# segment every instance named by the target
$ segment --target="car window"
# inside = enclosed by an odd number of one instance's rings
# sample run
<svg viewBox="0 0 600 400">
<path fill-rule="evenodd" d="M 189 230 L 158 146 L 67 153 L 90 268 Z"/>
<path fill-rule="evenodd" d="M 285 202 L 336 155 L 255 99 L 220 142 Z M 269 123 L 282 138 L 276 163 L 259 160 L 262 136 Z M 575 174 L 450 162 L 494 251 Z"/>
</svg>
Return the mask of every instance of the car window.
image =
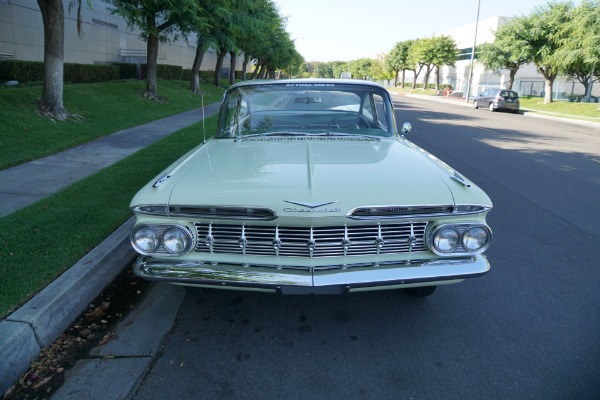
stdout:
<svg viewBox="0 0 600 400">
<path fill-rule="evenodd" d="M 335 133 L 386 136 L 394 136 L 395 130 L 391 101 L 385 89 L 369 85 L 341 84 L 316 84 L 297 84 L 245 85 L 233 88 L 227 92 L 223 101 L 223 110 L 219 122 L 218 137 L 227 138 L 261 134 L 283 132 L 287 134 L 314 134 Z"/>
<path fill-rule="evenodd" d="M 518 98 L 518 94 L 516 92 L 512 91 L 501 91 L 500 94 L 501 97 L 514 99 Z"/>
</svg>

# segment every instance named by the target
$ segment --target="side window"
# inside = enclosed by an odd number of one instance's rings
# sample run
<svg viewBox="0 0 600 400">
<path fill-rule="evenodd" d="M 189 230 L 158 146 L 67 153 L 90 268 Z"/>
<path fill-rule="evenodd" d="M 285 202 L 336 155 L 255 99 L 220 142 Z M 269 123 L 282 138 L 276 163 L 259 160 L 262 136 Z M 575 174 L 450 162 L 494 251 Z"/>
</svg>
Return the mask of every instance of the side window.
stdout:
<svg viewBox="0 0 600 400">
<path fill-rule="evenodd" d="M 247 102 L 242 93 L 239 91 L 230 96 L 226 111 L 224 122 L 225 127 L 224 130 L 224 135 L 227 137 L 233 137 L 240 133 L 243 127 L 242 125 L 247 118 L 248 114 Z"/>
<path fill-rule="evenodd" d="M 362 115 L 366 117 L 368 120 L 372 122 L 374 117 L 373 118 L 374 113 L 372 108 L 371 97 L 367 95 L 363 98 L 361 110 L 362 110 Z"/>
<path fill-rule="evenodd" d="M 374 94 L 373 99 L 375 106 L 376 111 L 377 121 L 380 127 L 387 131 L 388 129 L 388 122 L 387 124 L 388 119 L 387 110 L 385 106 L 385 102 L 383 98 L 378 94 Z"/>
</svg>

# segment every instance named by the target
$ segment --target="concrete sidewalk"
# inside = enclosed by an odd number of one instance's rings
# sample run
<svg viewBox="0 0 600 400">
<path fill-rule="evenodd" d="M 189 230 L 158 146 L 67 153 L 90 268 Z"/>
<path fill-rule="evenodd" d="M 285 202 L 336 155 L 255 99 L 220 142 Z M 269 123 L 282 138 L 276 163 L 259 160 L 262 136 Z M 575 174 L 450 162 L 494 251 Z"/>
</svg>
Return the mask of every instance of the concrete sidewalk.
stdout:
<svg viewBox="0 0 600 400">
<path fill-rule="evenodd" d="M 39 354 L 42 348 L 49 346 L 75 319 L 88 305 L 136 256 L 129 242 L 129 233 L 133 225 L 133 217 L 72 267 L 49 285 L 28 302 L 0 323 L 0 397 L 6 392 Z M 54 155 L 15 167 L 0 172 L 0 180 L 4 183 L 0 189 L 0 218 L 25 207 L 109 166 L 172 133 L 202 120 L 203 113 L 201 109 L 196 109 L 125 130 Z M 209 117 L 219 112 L 220 102 L 205 106 L 204 116 Z M 203 134 L 198 131 L 199 143 Z"/>
<path fill-rule="evenodd" d="M 170 134 L 185 127 L 202 120 L 202 110 L 196 109 L 127 129 L 62 152 L 8 169 L 0 171 L 0 196 L 2 200 L 0 204 L 0 217 L 4 216 L 46 197 L 74 183 L 107 167 Z M 206 117 L 216 114 L 219 110 L 220 102 L 205 107 L 204 113 Z"/>
</svg>

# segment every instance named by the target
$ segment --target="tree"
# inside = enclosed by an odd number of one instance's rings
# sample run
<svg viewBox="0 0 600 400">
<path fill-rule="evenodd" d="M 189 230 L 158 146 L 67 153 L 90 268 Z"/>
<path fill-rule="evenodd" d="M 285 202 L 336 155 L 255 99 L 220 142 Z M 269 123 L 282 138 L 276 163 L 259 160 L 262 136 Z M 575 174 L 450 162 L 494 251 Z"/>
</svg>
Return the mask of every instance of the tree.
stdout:
<svg viewBox="0 0 600 400">
<path fill-rule="evenodd" d="M 522 16 L 513 20 L 499 27 L 495 34 L 495 42 L 482 44 L 478 49 L 478 61 L 482 63 L 486 69 L 497 71 L 506 68 L 509 72 L 509 82 L 506 89 L 511 90 L 514 83 L 515 76 L 520 67 L 532 61 L 532 52 L 527 37 L 528 33 L 523 29 L 527 26 Z"/>
<path fill-rule="evenodd" d="M 411 65 L 409 65 L 409 55 L 410 47 L 413 41 L 408 41 L 398 42 L 390 52 L 386 58 L 385 62 L 388 69 L 394 71 L 394 86 L 398 86 L 398 75 L 401 70 L 402 72 L 401 86 L 404 88 L 405 84 L 405 72 L 407 69 L 411 69 Z"/>
<path fill-rule="evenodd" d="M 141 36 L 147 43 L 146 95 L 150 97 L 157 97 L 157 63 L 159 42 L 174 39 L 180 36 L 185 36 L 202 22 L 204 11 L 196 0 L 111 0 L 114 7 L 111 11 L 121 16 L 127 21 L 128 25 L 137 27 L 141 32 Z"/>
<path fill-rule="evenodd" d="M 66 119 L 70 115 L 64 105 L 64 99 L 63 95 L 64 85 L 64 9 L 62 0 L 37 0 L 42 15 L 44 31 L 44 81 L 42 91 L 42 96 L 38 106 L 41 114 L 61 121 Z M 72 0 L 69 4 L 69 10 L 76 5 L 78 9 L 77 16 L 77 26 L 78 34 L 81 35 L 81 0 Z"/>
<path fill-rule="evenodd" d="M 545 90 L 544 103 L 548 104 L 553 101 L 552 94 L 552 87 L 555 79 L 563 66 L 559 51 L 563 45 L 565 31 L 564 26 L 570 24 L 572 20 L 573 5 L 569 2 L 551 2 L 544 6 L 538 6 L 529 17 L 520 19 L 523 23 L 522 31 L 528 33 L 525 42 L 527 43 L 531 59 L 536 65 L 538 71 L 544 76 L 545 82 Z"/>
<path fill-rule="evenodd" d="M 362 58 L 350 62 L 350 71 L 353 77 L 360 79 L 369 79 L 370 75 L 372 71 L 373 60 L 366 58 Z"/>
<path fill-rule="evenodd" d="M 422 71 L 424 65 L 421 60 L 421 48 L 423 39 L 418 39 L 411 42 L 408 51 L 407 63 L 408 67 L 405 69 L 413 72 L 413 76 L 412 89 L 416 89 L 417 81 L 418 77 Z"/>
<path fill-rule="evenodd" d="M 555 54 L 556 62 L 560 64 L 562 73 L 571 76 L 581 82 L 585 88 L 585 93 L 588 100 L 591 93 L 591 86 L 593 82 L 597 81 L 600 74 L 600 3 L 596 0 L 585 0 L 573 10 L 572 15 L 571 23 L 562 26 L 562 32 L 557 35 L 562 47 Z"/>
<path fill-rule="evenodd" d="M 455 65 L 457 50 L 456 42 L 451 37 L 442 35 L 432 38 L 432 46 L 434 50 L 431 62 L 435 69 L 436 77 L 435 90 L 440 90 L 439 77 L 439 72 L 441 67 L 445 65 L 451 66 Z"/>
</svg>

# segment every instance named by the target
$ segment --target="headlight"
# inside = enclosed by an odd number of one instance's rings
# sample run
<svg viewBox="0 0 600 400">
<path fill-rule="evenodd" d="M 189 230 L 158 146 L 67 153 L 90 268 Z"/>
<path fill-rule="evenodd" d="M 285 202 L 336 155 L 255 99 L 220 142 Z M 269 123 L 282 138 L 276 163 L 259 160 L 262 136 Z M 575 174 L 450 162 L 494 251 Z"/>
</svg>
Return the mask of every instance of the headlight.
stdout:
<svg viewBox="0 0 600 400">
<path fill-rule="evenodd" d="M 437 231 L 434 235 L 433 240 L 433 245 L 438 252 L 442 253 L 451 253 L 457 248 L 459 244 L 460 236 L 458 232 L 453 228 L 442 228 Z"/>
<path fill-rule="evenodd" d="M 428 239 L 428 248 L 437 255 L 444 256 L 481 253 L 488 248 L 491 240 L 491 230 L 484 224 L 456 223 L 458 224 L 447 224 L 434 227 Z"/>
<path fill-rule="evenodd" d="M 189 250 L 192 240 L 192 239 L 189 233 L 183 229 L 179 227 L 170 227 L 164 231 L 162 238 L 162 242 L 163 246 L 169 253 L 174 254 L 180 255 L 185 253 Z"/>
<path fill-rule="evenodd" d="M 462 243 L 464 248 L 468 251 L 471 252 L 481 251 L 487 247 L 489 243 L 490 239 L 489 231 L 482 226 L 478 226 L 467 229 L 463 234 Z"/>
<path fill-rule="evenodd" d="M 155 252 L 158 248 L 160 243 L 159 238 L 160 240 L 159 234 L 155 230 L 150 227 L 146 226 L 140 226 L 134 230 L 131 236 L 131 240 L 132 244 L 136 250 L 140 253 L 144 254 L 151 253 Z"/>
</svg>

